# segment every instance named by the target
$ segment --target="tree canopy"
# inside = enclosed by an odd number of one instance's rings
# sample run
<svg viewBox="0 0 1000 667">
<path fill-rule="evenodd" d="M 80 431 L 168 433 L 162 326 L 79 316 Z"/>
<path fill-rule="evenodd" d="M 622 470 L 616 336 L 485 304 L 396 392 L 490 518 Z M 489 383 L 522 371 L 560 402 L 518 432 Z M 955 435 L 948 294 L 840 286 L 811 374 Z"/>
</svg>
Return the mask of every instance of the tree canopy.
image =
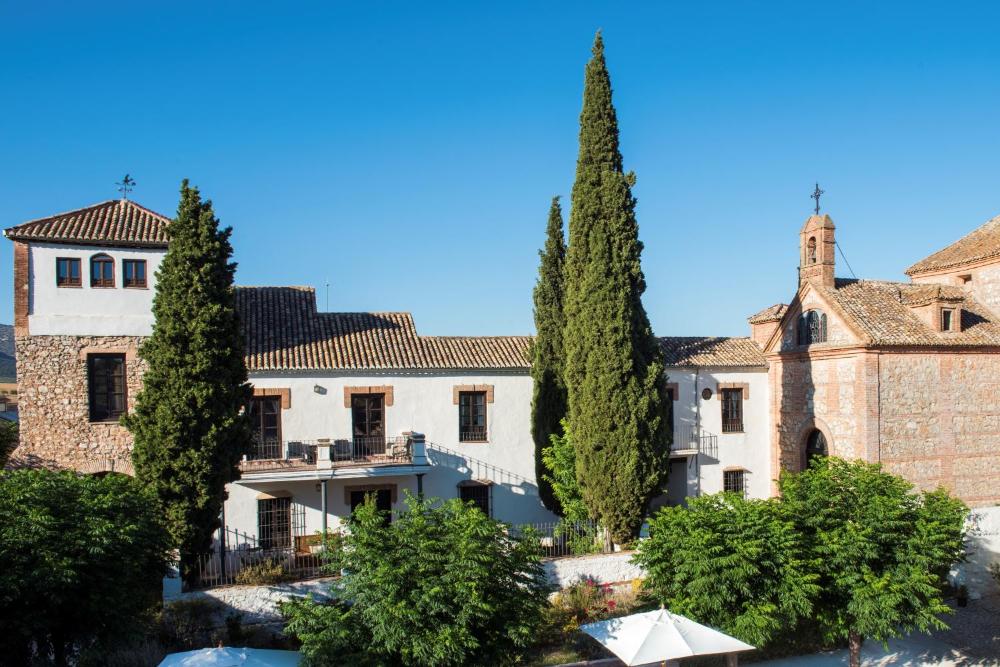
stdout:
<svg viewBox="0 0 1000 667">
<path fill-rule="evenodd" d="M 653 334 L 641 298 L 646 286 L 640 260 L 641 250 L 632 189 L 635 174 L 623 172 L 617 121 L 601 35 L 596 35 L 592 58 L 586 67 L 576 177 L 573 188 L 565 276 L 565 373 L 570 423 L 577 452 L 577 473 L 583 497 L 592 515 L 621 543 L 637 535 L 650 499 L 661 490 L 666 478 L 669 438 L 664 417 L 666 390 L 662 349 Z"/>
<path fill-rule="evenodd" d="M 887 473 L 877 464 L 820 457 L 804 472 L 783 474 L 779 483 L 783 506 L 802 538 L 805 558 L 815 564 L 820 591 L 814 602 L 814 615 L 828 640 L 849 640 L 852 667 L 860 664 L 860 648 L 865 637 L 882 641 L 916 630 L 925 632 L 948 627 L 939 617 L 950 611 L 943 598 L 946 575 L 951 565 L 964 557 L 964 522 L 968 508 L 942 489 L 916 494 L 912 484 L 898 476 Z"/>
<path fill-rule="evenodd" d="M 201 201 L 200 192 L 183 181 L 177 216 L 168 226 L 170 244 L 158 270 L 153 305 L 154 322 L 152 334 L 142 345 L 139 353 L 148 363 L 134 412 L 123 420 L 134 436 L 133 462 L 139 480 L 153 487 L 167 517 L 167 524 L 180 551 L 184 578 L 191 581 L 193 560 L 209 549 L 225 497 L 225 484 L 239 478 L 238 463 L 250 442 L 250 430 L 243 410 L 250 396 L 233 286 L 236 264 L 232 262 L 231 228 L 220 229 L 210 201 Z"/>
<path fill-rule="evenodd" d="M 672 611 L 718 628 L 757 647 L 767 646 L 812 611 L 812 602 L 819 590 L 812 564 L 804 560 L 801 540 L 792 523 L 784 514 L 778 500 L 749 500 L 735 494 L 718 494 L 689 499 L 687 507 L 670 507 L 662 510 L 650 521 L 650 539 L 641 541 L 635 559 L 648 573 L 644 584 L 653 597 Z"/>
<path fill-rule="evenodd" d="M 302 650 L 310 665 L 343 664 L 401 664 L 427 666 L 513 663 L 531 646 L 549 591 L 540 560 L 542 550 L 536 538 L 511 539 L 505 525 L 486 516 L 479 508 L 456 499 L 443 502 L 406 497 L 406 509 L 390 522 L 369 502 L 356 510 L 344 540 L 342 605 L 321 605 L 309 600 L 291 602 L 282 607 L 288 619 L 286 630 L 303 641 Z"/>
<path fill-rule="evenodd" d="M 109 644 L 142 629 L 142 619 L 159 602 L 171 544 L 154 496 L 135 479 L 114 473 L 100 477 L 42 470 L 0 471 L 0 628 L 0 653 L 3 664 L 26 665 L 35 660 L 62 665 L 70 664 L 77 655 Z"/>
<path fill-rule="evenodd" d="M 533 293 L 536 334 L 531 348 L 531 372 L 533 380 L 532 415 L 532 434 L 535 447 L 536 478 L 541 499 L 547 508 L 556 513 L 562 514 L 560 502 L 549 481 L 542 451 L 549 446 L 551 437 L 560 433 L 560 422 L 566 417 L 567 401 L 564 374 L 563 331 L 566 322 L 563 310 L 564 293 L 563 276 L 566 250 L 563 229 L 563 219 L 558 197 L 553 197 L 549 213 L 545 247 L 540 252 L 539 276 Z"/>
</svg>

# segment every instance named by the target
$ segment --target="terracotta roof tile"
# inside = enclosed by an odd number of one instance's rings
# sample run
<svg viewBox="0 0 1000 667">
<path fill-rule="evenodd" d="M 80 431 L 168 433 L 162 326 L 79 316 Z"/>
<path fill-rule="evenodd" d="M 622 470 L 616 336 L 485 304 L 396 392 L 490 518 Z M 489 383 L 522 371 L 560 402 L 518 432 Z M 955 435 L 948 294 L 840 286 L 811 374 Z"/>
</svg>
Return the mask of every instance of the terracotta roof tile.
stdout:
<svg viewBox="0 0 1000 667">
<path fill-rule="evenodd" d="M 660 339 L 664 352 L 666 366 L 746 367 L 766 367 L 767 363 L 760 348 L 748 337 L 664 337 Z"/>
<path fill-rule="evenodd" d="M 909 267 L 905 273 L 911 275 L 932 271 L 948 269 L 975 262 L 1000 256 L 1000 216 L 997 216 L 953 243 Z"/>
<path fill-rule="evenodd" d="M 751 316 L 747 321 L 751 324 L 756 324 L 781 320 L 788 308 L 787 304 L 779 303 L 771 306 Z"/>
<path fill-rule="evenodd" d="M 168 239 L 166 229 L 171 219 L 141 206 L 130 200 L 111 200 L 88 207 L 27 222 L 5 230 L 5 236 L 12 240 L 78 243 L 93 245 L 110 245 L 166 248 Z"/>
<path fill-rule="evenodd" d="M 990 310 L 976 301 L 957 286 L 917 284 L 865 280 L 836 279 L 835 289 L 816 287 L 833 302 L 869 339 L 868 344 L 898 346 L 1000 346 L 1000 321 Z M 926 325 L 911 308 L 934 301 L 940 300 L 961 308 L 961 331 L 952 333 L 939 332 Z"/>
<path fill-rule="evenodd" d="M 418 335 L 410 313 L 375 312 L 365 313 L 324 313 L 316 311 L 315 290 L 307 287 L 238 287 L 237 302 L 245 338 L 247 367 L 252 371 L 275 370 L 347 369 L 529 369 L 527 353 L 531 340 L 529 336 L 483 337 L 431 337 Z"/>
</svg>

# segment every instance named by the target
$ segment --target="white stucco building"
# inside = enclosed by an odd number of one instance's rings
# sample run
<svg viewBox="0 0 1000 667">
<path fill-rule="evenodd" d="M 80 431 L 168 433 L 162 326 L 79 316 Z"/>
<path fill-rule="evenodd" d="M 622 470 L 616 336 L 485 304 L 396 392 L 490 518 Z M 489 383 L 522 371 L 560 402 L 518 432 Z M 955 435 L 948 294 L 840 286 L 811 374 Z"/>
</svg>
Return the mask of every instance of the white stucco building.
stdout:
<svg viewBox="0 0 1000 667">
<path fill-rule="evenodd" d="M 532 385 L 528 361 L 529 336 L 441 337 L 419 335 L 410 313 L 328 313 L 318 311 L 314 290 L 303 287 L 238 287 L 237 297 L 246 345 L 246 362 L 254 396 L 248 407 L 256 437 L 241 467 L 242 479 L 230 485 L 224 525 L 261 544 L 291 544 L 337 525 L 370 494 L 383 509 L 399 510 L 407 493 L 473 500 L 494 517 L 515 524 L 555 521 L 539 500 L 530 425 Z M 169 218 L 122 199 L 25 223 L 4 232 L 15 244 L 15 324 L 22 405 L 22 442 L 14 456 L 22 462 L 92 472 L 131 472 L 131 436 L 117 421 L 134 403 L 145 367 L 137 349 L 151 330 L 155 273 L 167 249 Z M 668 487 L 655 504 L 681 504 L 689 496 L 726 489 L 764 498 L 770 493 L 766 364 L 757 345 L 748 338 L 663 338 L 674 436 Z"/>
</svg>

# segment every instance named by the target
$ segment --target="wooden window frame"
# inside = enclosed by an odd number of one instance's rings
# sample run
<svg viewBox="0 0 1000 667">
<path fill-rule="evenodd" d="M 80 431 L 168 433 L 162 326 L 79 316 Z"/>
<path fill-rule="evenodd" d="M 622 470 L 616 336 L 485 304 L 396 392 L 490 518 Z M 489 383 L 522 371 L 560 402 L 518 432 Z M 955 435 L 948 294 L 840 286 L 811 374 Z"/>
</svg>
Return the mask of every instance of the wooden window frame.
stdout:
<svg viewBox="0 0 1000 667">
<path fill-rule="evenodd" d="M 115 288 L 115 261 L 111 256 L 101 252 L 100 254 L 94 255 L 90 258 L 90 288 L 107 289 Z M 105 279 L 101 270 L 101 278 L 95 279 L 94 270 L 96 265 L 105 265 L 110 266 L 111 274 L 110 279 Z"/>
<path fill-rule="evenodd" d="M 88 413 L 90 422 L 100 423 L 117 422 L 123 414 L 127 413 L 128 407 L 127 356 L 123 353 L 95 353 L 87 355 L 87 361 Z M 113 359 L 120 360 L 121 378 L 121 403 L 123 408 L 119 411 L 115 411 L 110 408 L 103 414 L 94 411 L 98 396 L 97 387 L 97 379 L 94 366 L 97 359 Z M 108 405 L 112 404 L 117 393 L 113 389 L 113 384 L 109 382 L 104 399 Z"/>
<path fill-rule="evenodd" d="M 148 284 L 147 263 L 145 259 L 122 259 L 122 265 L 123 287 L 133 289 L 144 289 L 148 288 Z M 142 266 L 142 279 L 140 282 L 133 278 L 129 279 L 129 265 Z"/>
<path fill-rule="evenodd" d="M 273 460 L 282 458 L 283 447 L 282 442 L 282 397 L 278 395 L 253 395 L 247 407 L 247 412 L 250 419 L 254 440 L 252 444 L 257 448 L 251 455 L 255 459 Z M 273 403 L 276 408 L 274 413 L 277 417 L 276 433 L 275 437 L 270 438 L 263 435 L 264 416 L 272 414 L 264 412 L 265 403 Z M 267 442 L 273 439 L 277 444 Z"/>
<path fill-rule="evenodd" d="M 721 406 L 722 428 L 722 434 L 733 433 L 744 433 L 743 404 L 743 398 L 744 391 L 740 388 L 723 388 L 719 391 Z M 733 414 L 734 411 L 739 414 Z"/>
<path fill-rule="evenodd" d="M 941 308 L 940 313 L 940 328 L 942 332 L 949 333 L 958 331 L 957 323 L 958 321 L 958 309 L 954 308 Z"/>
<path fill-rule="evenodd" d="M 56 257 L 56 283 L 57 287 L 82 287 L 82 263 L 80 258 L 64 257 Z M 71 276 L 71 272 L 68 272 L 66 281 L 60 280 L 60 267 L 63 262 L 67 263 L 67 267 L 71 266 L 75 264 L 77 271 L 77 276 L 74 282 Z"/>
<path fill-rule="evenodd" d="M 479 443 L 488 442 L 488 398 L 486 390 L 458 391 L 459 442 Z M 477 409 L 481 409 L 482 425 L 472 424 L 477 414 Z M 475 399 L 481 399 L 481 406 L 474 405 L 479 401 Z"/>
</svg>

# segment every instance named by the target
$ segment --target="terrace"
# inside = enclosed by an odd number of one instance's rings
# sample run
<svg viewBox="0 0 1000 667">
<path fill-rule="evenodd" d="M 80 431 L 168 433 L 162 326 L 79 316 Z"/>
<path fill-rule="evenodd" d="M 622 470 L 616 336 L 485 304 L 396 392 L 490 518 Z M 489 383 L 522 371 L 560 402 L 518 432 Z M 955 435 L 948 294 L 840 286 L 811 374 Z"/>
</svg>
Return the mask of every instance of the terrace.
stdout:
<svg viewBox="0 0 1000 667">
<path fill-rule="evenodd" d="M 360 436 L 348 438 L 332 438 L 284 440 L 256 437 L 250 452 L 239 465 L 243 474 L 270 472 L 313 470 L 318 471 L 352 467 L 360 467 L 426 464 L 425 442 L 422 435 L 411 433 L 405 433 L 398 436 Z"/>
</svg>

